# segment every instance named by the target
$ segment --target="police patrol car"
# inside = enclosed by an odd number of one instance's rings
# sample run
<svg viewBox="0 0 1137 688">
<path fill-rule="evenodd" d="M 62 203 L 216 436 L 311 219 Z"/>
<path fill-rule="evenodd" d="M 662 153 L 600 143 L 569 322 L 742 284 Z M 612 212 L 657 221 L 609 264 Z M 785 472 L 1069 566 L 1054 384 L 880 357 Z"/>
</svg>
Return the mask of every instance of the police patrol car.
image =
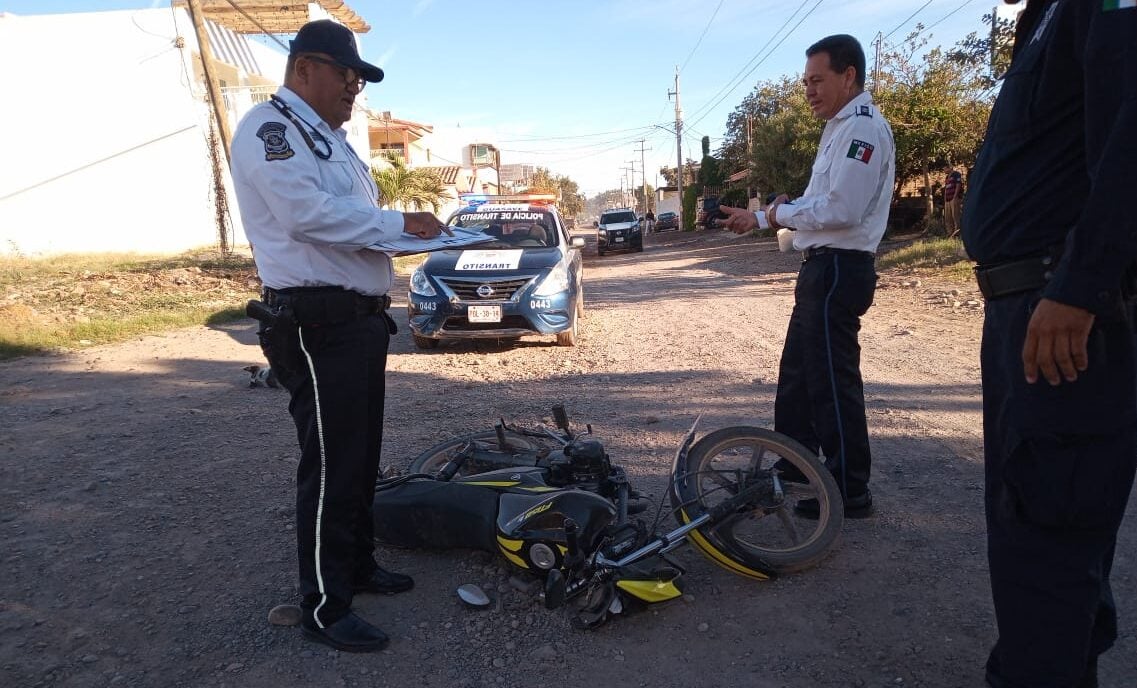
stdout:
<svg viewBox="0 0 1137 688">
<path fill-rule="evenodd" d="M 419 348 L 436 348 L 441 339 L 512 338 L 533 334 L 556 335 L 557 345 L 572 346 L 576 343 L 579 319 L 583 313 L 582 260 L 583 238 L 571 238 L 554 204 L 555 196 L 543 194 L 495 195 L 463 194 L 460 199 L 465 206 L 450 217 L 447 225 L 479 229 L 495 239 L 469 248 L 435 252 L 412 274 L 408 296 L 408 318 L 414 341 Z"/>
</svg>

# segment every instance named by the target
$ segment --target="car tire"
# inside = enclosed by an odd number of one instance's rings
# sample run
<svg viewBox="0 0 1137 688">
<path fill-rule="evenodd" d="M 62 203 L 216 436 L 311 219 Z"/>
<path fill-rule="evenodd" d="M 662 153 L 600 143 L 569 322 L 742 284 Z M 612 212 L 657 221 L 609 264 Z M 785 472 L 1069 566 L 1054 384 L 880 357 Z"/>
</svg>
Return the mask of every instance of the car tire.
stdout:
<svg viewBox="0 0 1137 688">
<path fill-rule="evenodd" d="M 605 254 L 605 250 L 598 248 L 597 251 L 597 255 L 602 258 Z"/>
<path fill-rule="evenodd" d="M 642 243 L 640 244 L 635 246 L 634 249 L 635 252 L 643 252 L 644 250 L 643 244 Z"/>
<path fill-rule="evenodd" d="M 426 350 L 435 349 L 439 346 L 440 340 L 412 334 L 414 344 L 417 348 Z"/>
<path fill-rule="evenodd" d="M 572 320 L 570 328 L 556 335 L 556 343 L 558 346 L 573 347 L 577 344 L 578 326 L 579 318 L 574 316 Z"/>
</svg>

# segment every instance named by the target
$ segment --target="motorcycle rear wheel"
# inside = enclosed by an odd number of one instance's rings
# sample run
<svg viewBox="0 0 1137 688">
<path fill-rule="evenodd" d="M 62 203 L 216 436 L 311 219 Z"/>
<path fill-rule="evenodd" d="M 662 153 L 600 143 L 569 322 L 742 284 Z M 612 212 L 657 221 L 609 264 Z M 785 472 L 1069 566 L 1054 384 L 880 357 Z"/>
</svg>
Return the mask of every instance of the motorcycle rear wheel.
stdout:
<svg viewBox="0 0 1137 688">
<path fill-rule="evenodd" d="M 408 472 L 435 475 L 464 447 L 471 442 L 477 443 L 488 449 L 499 449 L 496 431 L 490 430 L 457 437 L 434 446 L 422 453 L 411 462 Z M 535 438 L 511 431 L 504 430 L 506 444 L 509 448 L 525 451 L 539 451 L 543 446 Z M 480 461 L 476 464 L 466 463 L 455 476 L 460 477 L 512 466 L 512 464 L 500 464 L 492 465 Z"/>
<path fill-rule="evenodd" d="M 679 482 L 671 493 L 672 506 L 680 523 L 689 522 L 738 492 L 748 480 L 768 480 L 775 463 L 782 459 L 800 474 L 796 482 L 787 482 L 788 476 L 780 474 L 783 497 L 770 496 L 728 516 L 718 523 L 706 525 L 688 535 L 693 544 L 716 564 L 737 574 L 760 579 L 779 574 L 796 572 L 815 566 L 826 557 L 838 539 L 844 520 L 843 503 L 835 479 L 817 457 L 798 442 L 782 434 L 758 427 L 737 426 L 720 429 L 703 437 L 689 451 L 686 461 L 686 480 L 676 477 Z M 796 515 L 794 505 L 802 499 L 817 499 L 820 507 L 820 517 L 813 521 Z"/>
</svg>

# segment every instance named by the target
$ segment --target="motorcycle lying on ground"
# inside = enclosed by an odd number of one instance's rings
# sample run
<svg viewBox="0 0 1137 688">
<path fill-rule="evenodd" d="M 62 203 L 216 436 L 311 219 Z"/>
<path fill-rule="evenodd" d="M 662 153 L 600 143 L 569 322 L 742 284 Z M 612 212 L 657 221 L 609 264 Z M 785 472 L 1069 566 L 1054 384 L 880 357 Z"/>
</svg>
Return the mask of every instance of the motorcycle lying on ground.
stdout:
<svg viewBox="0 0 1137 688">
<path fill-rule="evenodd" d="M 761 580 L 806 569 L 821 562 L 835 544 L 843 524 L 843 502 L 833 477 L 814 454 L 789 437 L 759 427 L 737 426 L 716 430 L 695 441 L 698 417 L 683 438 L 673 458 L 666 495 L 679 526 L 667 532 L 660 530 L 664 509 L 662 496 L 651 524 L 632 517 L 648 510 L 647 500 L 629 485 L 625 469 L 612 463 L 601 442 L 593 438 L 591 424 L 583 434 L 572 431 L 563 406 L 552 408 L 556 427 L 527 428 L 498 421 L 493 430 L 457 437 L 427 450 L 411 463 L 410 474 L 379 481 L 374 504 L 376 539 L 385 544 L 410 548 L 474 548 L 497 553 L 520 569 L 544 576 L 544 605 L 552 610 L 572 601 L 577 607 L 573 625 L 590 629 L 636 604 L 661 602 L 682 596 L 679 579 L 685 570 L 667 554 L 688 542 L 715 564 L 735 574 Z M 816 520 L 796 516 L 793 507 L 801 499 L 816 499 L 821 509 Z"/>
</svg>

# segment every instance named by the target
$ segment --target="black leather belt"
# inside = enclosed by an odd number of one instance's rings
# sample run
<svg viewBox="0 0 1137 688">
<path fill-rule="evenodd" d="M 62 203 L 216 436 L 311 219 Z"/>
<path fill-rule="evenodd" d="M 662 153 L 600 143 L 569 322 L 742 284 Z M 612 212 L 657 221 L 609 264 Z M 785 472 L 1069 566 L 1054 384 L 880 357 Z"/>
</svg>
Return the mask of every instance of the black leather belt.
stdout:
<svg viewBox="0 0 1137 688">
<path fill-rule="evenodd" d="M 1038 290 L 1044 287 L 1051 278 L 1058 259 L 1055 251 L 1050 254 L 1033 256 L 989 265 L 977 265 L 974 270 L 979 288 L 985 299 L 989 300 L 1025 292 Z"/>
<path fill-rule="evenodd" d="M 265 287 L 262 297 L 265 304 L 274 309 L 287 309 L 294 320 L 303 325 L 335 324 L 381 313 L 390 307 L 390 297 L 386 295 L 376 296 L 368 296 L 338 287 L 302 287 L 275 289 Z"/>
<path fill-rule="evenodd" d="M 822 246 L 820 247 L 813 247 L 802 251 L 802 258 L 803 262 L 817 256 L 829 254 L 846 255 L 864 258 L 875 259 L 873 252 Z"/>
</svg>

